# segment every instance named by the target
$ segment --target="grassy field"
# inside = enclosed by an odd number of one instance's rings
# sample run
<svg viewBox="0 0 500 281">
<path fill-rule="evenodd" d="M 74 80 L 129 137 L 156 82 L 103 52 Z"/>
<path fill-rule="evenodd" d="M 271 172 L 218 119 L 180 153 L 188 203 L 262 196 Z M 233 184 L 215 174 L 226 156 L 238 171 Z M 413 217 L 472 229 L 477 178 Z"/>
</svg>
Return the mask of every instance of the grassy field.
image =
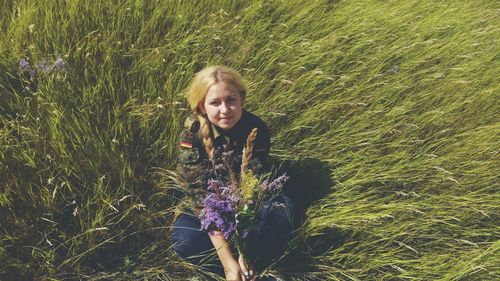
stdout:
<svg viewBox="0 0 500 281">
<path fill-rule="evenodd" d="M 224 64 L 240 70 L 250 90 L 246 106 L 269 124 L 273 134 L 271 153 L 276 165 L 283 163 L 291 171 L 294 195 L 308 197 L 305 221 L 282 261 L 268 270 L 282 273 L 289 280 L 500 280 L 500 190 L 499 186 L 500 116 L 500 4 L 496 1 L 206 1 L 126 0 L 122 1 L 0 0 L 0 280 L 183 280 L 200 272 L 178 259 L 172 251 L 169 236 L 175 207 L 180 195 L 172 175 L 180 125 L 187 113 L 183 92 L 194 73 L 209 64 Z"/>
</svg>

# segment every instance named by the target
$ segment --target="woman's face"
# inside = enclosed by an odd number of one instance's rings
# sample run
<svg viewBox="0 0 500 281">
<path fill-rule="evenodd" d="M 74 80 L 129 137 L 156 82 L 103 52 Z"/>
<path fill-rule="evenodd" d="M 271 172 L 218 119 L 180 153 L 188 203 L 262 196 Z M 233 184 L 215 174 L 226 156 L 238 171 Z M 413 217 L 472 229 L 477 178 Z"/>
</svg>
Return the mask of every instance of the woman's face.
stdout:
<svg viewBox="0 0 500 281">
<path fill-rule="evenodd" d="M 242 115 L 242 109 L 243 101 L 237 89 L 231 84 L 224 82 L 219 82 L 210 86 L 210 87 L 204 101 L 200 106 L 201 111 L 208 116 L 209 121 L 223 130 L 229 130 L 239 121 Z"/>
</svg>

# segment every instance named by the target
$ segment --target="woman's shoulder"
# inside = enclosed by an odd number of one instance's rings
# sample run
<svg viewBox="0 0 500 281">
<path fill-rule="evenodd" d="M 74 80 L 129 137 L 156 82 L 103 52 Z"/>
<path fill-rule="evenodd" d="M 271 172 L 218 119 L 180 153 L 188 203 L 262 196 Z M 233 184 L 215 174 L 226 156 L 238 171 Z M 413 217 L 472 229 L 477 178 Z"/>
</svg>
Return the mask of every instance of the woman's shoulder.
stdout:
<svg viewBox="0 0 500 281">
<path fill-rule="evenodd" d="M 188 131 L 192 133 L 196 133 L 199 129 L 200 123 L 197 117 L 193 115 L 188 115 L 185 119 L 183 125 L 183 129 Z"/>
<path fill-rule="evenodd" d="M 188 115 L 184 120 L 181 131 L 180 135 L 180 139 L 181 147 L 184 148 L 198 148 L 200 145 L 200 141 L 198 132 L 200 127 L 200 123 L 197 117 L 193 115 Z"/>
</svg>

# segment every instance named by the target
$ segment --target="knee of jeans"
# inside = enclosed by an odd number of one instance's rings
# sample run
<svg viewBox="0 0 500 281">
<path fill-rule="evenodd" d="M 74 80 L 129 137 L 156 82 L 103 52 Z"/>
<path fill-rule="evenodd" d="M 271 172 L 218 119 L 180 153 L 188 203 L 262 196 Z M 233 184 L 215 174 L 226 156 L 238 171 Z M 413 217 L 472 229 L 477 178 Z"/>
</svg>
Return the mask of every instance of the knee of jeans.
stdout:
<svg viewBox="0 0 500 281">
<path fill-rule="evenodd" d="M 180 258 L 185 259 L 191 258 L 200 254 L 201 250 L 196 247 L 195 243 L 197 243 L 195 239 L 190 239 L 190 237 L 184 237 L 183 239 L 173 240 L 173 249 L 174 251 Z"/>
<path fill-rule="evenodd" d="M 272 200 L 272 202 L 274 202 L 284 204 L 289 208 L 295 208 L 295 204 L 289 197 L 282 193 L 278 193 Z"/>
<path fill-rule="evenodd" d="M 195 235 L 191 235 L 188 237 L 183 237 L 179 239 L 172 238 L 173 245 L 173 249 L 177 256 L 183 260 L 195 265 L 200 266 L 211 272 L 217 273 L 217 274 L 221 275 L 225 274 L 215 251 L 210 241 L 208 240 L 209 243 L 203 239 L 201 239 Z"/>
<path fill-rule="evenodd" d="M 292 220 L 296 215 L 296 211 L 297 209 L 295 203 L 289 198 L 286 195 L 282 194 L 278 194 L 272 201 L 270 206 L 272 210 L 278 210 L 279 213 L 286 213 Z"/>
<path fill-rule="evenodd" d="M 173 249 L 177 256 L 181 258 L 181 259 L 185 259 L 192 255 L 191 251 L 186 246 L 186 241 L 178 239 L 174 236 L 172 238 Z"/>
<path fill-rule="evenodd" d="M 193 263 L 198 264 L 202 259 L 201 257 L 207 253 L 213 246 L 208 236 L 204 231 L 196 229 L 174 229 L 172 237 L 173 249 L 176 254 L 182 259 L 186 260 L 189 259 Z"/>
</svg>

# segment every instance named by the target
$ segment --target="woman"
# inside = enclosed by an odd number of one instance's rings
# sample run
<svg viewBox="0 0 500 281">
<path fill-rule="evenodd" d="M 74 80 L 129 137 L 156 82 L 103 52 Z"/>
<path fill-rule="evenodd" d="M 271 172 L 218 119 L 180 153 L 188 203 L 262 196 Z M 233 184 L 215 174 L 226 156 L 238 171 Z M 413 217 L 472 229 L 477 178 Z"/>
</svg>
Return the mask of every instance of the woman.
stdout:
<svg viewBox="0 0 500 281">
<path fill-rule="evenodd" d="M 255 263 L 255 269 L 245 267 L 242 257 L 234 258 L 233 250 L 220 231 L 216 230 L 210 234 L 200 229 L 200 221 L 197 216 L 203 207 L 203 199 L 206 195 L 207 178 L 203 163 L 207 160 L 221 158 L 221 153 L 228 150 L 241 154 L 246 138 L 253 128 L 258 128 L 252 156 L 261 165 L 253 165 L 252 169 L 257 173 L 266 170 L 268 153 L 270 149 L 270 131 L 266 124 L 258 117 L 243 109 L 246 96 L 246 89 L 239 74 L 235 70 L 222 66 L 210 66 L 200 71 L 193 79 L 187 94 L 187 100 L 194 114 L 186 119 L 181 136 L 180 151 L 178 157 L 178 172 L 191 201 L 190 208 L 177 219 L 174 226 L 172 238 L 175 252 L 182 258 L 220 274 L 224 274 L 227 280 L 254 280 L 256 270 L 261 270 L 275 258 L 281 254 L 286 241 L 285 237 L 293 230 L 292 215 L 295 210 L 292 202 L 285 196 L 281 194 L 271 199 L 257 215 L 259 222 L 259 230 L 251 234 L 253 242 L 251 250 L 256 252 L 259 258 Z M 210 261 L 210 253 L 216 249 L 216 257 Z"/>
</svg>

